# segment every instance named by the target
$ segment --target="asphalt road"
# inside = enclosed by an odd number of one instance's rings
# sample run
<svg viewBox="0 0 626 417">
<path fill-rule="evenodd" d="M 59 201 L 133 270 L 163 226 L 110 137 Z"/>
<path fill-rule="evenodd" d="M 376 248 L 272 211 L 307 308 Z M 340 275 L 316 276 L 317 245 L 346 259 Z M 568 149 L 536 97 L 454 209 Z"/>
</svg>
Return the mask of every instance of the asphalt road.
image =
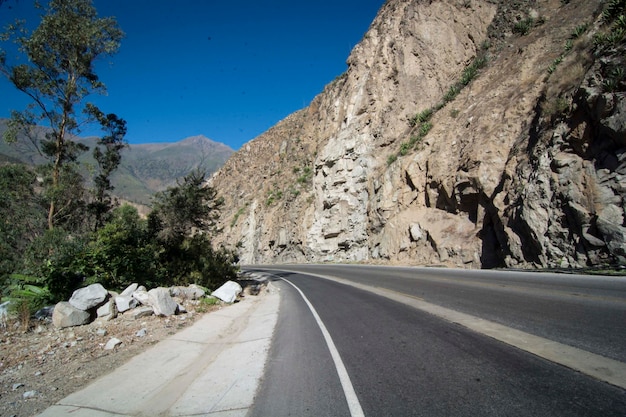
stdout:
<svg viewBox="0 0 626 417">
<path fill-rule="evenodd" d="M 282 293 L 278 321 L 264 378 L 250 414 L 254 416 L 350 416 L 344 389 L 324 337 L 302 295 L 283 278 L 296 285 L 310 302 L 333 340 L 365 416 L 626 416 L 626 392 L 622 389 L 597 380 L 427 313 L 370 292 L 306 274 L 273 270 L 274 278 Z M 514 274 L 503 277 L 498 274 L 421 269 L 330 266 L 299 266 L 298 270 L 339 277 L 371 286 L 382 287 L 574 346 L 622 361 L 626 358 L 626 281 L 615 279 Z"/>
</svg>

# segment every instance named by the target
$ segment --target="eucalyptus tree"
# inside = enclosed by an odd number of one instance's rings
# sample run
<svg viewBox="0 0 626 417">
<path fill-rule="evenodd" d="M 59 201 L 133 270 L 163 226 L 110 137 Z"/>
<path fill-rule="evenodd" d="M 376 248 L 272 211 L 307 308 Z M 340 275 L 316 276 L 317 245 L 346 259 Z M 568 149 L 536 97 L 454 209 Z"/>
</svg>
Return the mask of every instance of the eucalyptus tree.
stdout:
<svg viewBox="0 0 626 417">
<path fill-rule="evenodd" d="M 94 64 L 98 58 L 113 54 L 118 50 L 123 34 L 115 19 L 110 17 L 99 18 L 91 0 L 50 0 L 40 23 L 33 31 L 28 30 L 23 21 L 10 25 L 2 35 L 2 40 L 14 42 L 28 61 L 13 64 L 7 61 L 7 54 L 0 49 L 0 70 L 13 84 L 16 88 L 30 97 L 31 103 L 24 111 L 13 111 L 9 126 L 4 136 L 6 141 L 16 141 L 20 132 L 32 132 L 35 126 L 42 125 L 51 128 L 37 144 L 39 151 L 50 160 L 46 172 L 47 221 L 48 229 L 52 229 L 70 216 L 75 202 L 76 193 L 68 193 L 68 189 L 83 186 L 77 183 L 77 157 L 88 149 L 76 139 L 85 124 L 100 122 L 106 131 L 113 132 L 101 142 L 110 153 L 99 154 L 101 167 L 105 159 L 111 160 L 110 152 L 122 150 L 119 146 L 111 145 L 112 140 L 119 145 L 125 132 L 125 123 L 114 115 L 105 115 L 95 106 L 85 102 L 87 96 L 94 94 L 104 94 L 107 90 L 95 72 Z M 113 166 L 109 164 L 101 173 L 105 172 Z"/>
</svg>

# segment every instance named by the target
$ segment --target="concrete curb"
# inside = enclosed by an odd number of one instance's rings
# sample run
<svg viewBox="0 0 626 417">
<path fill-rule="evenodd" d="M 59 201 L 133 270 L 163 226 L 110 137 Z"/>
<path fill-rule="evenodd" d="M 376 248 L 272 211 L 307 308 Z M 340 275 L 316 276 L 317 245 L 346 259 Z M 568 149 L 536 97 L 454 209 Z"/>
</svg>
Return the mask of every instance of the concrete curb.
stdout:
<svg viewBox="0 0 626 417">
<path fill-rule="evenodd" d="M 95 381 L 85 388 L 68 396 L 38 415 L 46 417 L 70 416 L 74 417 L 151 416 L 245 416 L 252 405 L 259 381 L 262 376 L 278 314 L 279 298 L 278 290 L 270 285 L 257 297 L 249 296 L 240 302 L 204 316 L 190 327 L 166 339 L 132 359 L 109 374 Z"/>
</svg>

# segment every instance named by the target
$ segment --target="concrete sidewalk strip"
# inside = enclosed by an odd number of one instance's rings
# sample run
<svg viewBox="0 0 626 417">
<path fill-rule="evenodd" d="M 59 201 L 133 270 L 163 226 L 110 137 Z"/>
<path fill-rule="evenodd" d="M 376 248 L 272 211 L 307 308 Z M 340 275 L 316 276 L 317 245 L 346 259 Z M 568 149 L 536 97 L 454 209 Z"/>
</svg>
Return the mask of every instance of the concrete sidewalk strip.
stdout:
<svg viewBox="0 0 626 417">
<path fill-rule="evenodd" d="M 70 416 L 75 417 L 90 416 L 97 417 L 120 416 L 244 416 L 253 402 L 258 384 L 262 375 L 278 314 L 278 292 L 275 288 L 257 297 L 249 296 L 240 302 L 204 316 L 190 327 L 160 342 L 82 390 L 68 396 L 38 415 L 44 417 Z"/>
</svg>

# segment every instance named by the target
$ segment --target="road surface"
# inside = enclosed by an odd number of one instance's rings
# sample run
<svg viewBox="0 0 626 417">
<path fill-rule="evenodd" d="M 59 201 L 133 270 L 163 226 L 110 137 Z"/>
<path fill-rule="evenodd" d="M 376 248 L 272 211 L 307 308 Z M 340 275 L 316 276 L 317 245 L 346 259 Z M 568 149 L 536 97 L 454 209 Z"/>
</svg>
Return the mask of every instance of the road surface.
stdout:
<svg viewBox="0 0 626 417">
<path fill-rule="evenodd" d="M 276 267 L 265 271 L 281 291 L 279 315 L 265 374 L 249 416 L 626 416 L 626 364 L 626 279 L 560 276 L 540 274 L 345 266 Z M 314 275 L 338 278 L 345 282 L 337 282 Z M 452 318 L 458 311 L 462 319 Z M 570 369 L 579 365 L 583 371 Z M 588 376 L 598 369 L 598 376 Z"/>
</svg>

